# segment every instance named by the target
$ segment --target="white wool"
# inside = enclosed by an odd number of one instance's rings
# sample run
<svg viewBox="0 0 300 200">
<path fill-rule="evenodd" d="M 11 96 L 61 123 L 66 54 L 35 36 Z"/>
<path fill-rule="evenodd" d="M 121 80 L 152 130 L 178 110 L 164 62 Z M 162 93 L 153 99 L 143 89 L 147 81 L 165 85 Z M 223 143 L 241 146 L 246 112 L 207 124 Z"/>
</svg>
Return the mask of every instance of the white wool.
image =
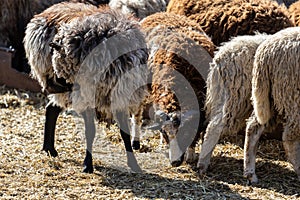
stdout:
<svg viewBox="0 0 300 200">
<path fill-rule="evenodd" d="M 111 8 L 120 10 L 125 14 L 132 14 L 141 19 L 146 17 L 154 13 L 166 11 L 166 8 L 168 4 L 169 0 L 112 0 L 108 3 Z"/>
</svg>

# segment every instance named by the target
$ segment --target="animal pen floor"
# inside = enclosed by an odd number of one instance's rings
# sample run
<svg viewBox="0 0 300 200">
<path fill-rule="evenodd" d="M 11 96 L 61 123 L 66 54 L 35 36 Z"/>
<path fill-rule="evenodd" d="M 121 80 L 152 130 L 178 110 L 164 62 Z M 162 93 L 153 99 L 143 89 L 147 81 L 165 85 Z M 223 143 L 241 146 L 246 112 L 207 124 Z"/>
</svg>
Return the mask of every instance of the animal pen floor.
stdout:
<svg viewBox="0 0 300 200">
<path fill-rule="evenodd" d="M 257 174 L 260 179 L 260 183 L 254 186 L 247 186 L 247 182 L 243 177 L 243 135 L 223 136 L 216 147 L 209 170 L 205 177 L 199 178 L 193 166 L 185 164 L 176 168 L 171 167 L 165 155 L 166 150 L 159 142 L 159 137 L 155 134 L 149 132 L 143 135 L 142 150 L 136 153 L 137 159 L 143 169 L 144 173 L 131 173 L 126 166 L 126 159 L 122 144 L 116 126 L 108 130 L 103 124 L 97 124 L 97 137 L 94 150 L 94 162 L 95 170 L 93 174 L 82 174 L 82 162 L 85 156 L 83 130 L 83 120 L 71 112 L 64 112 L 58 119 L 56 135 L 56 147 L 60 156 L 56 158 L 51 158 L 41 151 L 43 139 L 43 133 L 45 96 L 18 90 L 8 90 L 2 86 L 0 90 L 0 188 L 0 199 L 290 199 L 300 199 L 300 184 L 286 159 L 281 142 L 272 140 L 260 142 L 257 158 Z"/>
</svg>

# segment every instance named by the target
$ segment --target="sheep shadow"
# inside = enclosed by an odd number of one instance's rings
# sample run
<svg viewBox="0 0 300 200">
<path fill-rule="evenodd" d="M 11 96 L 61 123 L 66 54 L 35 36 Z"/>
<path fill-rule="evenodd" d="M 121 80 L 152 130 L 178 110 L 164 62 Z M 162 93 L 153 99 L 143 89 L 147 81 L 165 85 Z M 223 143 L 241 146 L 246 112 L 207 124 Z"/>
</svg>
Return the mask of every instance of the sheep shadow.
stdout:
<svg viewBox="0 0 300 200">
<path fill-rule="evenodd" d="M 149 173 L 137 173 L 124 172 L 114 168 L 110 167 L 96 166 L 95 169 L 96 173 L 100 173 L 100 176 L 104 178 L 103 184 L 107 187 L 114 189 L 127 191 L 131 191 L 137 198 L 154 199 L 221 199 L 248 199 L 241 196 L 233 191 L 226 185 L 221 183 L 205 181 L 187 180 L 180 180 L 177 178 L 172 179 L 170 178 L 163 177 L 157 174 Z"/>
<path fill-rule="evenodd" d="M 267 159 L 257 159 L 256 164 L 256 173 L 259 179 L 259 183 L 251 186 L 254 187 L 271 190 L 280 193 L 284 195 L 293 195 L 300 196 L 300 182 L 297 177 L 296 173 L 285 165 L 281 165 L 277 164 L 275 160 Z M 230 184 L 237 184 L 247 186 L 247 180 L 243 176 L 243 160 L 230 157 L 215 156 L 211 160 L 211 164 L 207 172 L 207 177 L 208 177 L 217 181 L 221 181 L 226 182 Z"/>
</svg>

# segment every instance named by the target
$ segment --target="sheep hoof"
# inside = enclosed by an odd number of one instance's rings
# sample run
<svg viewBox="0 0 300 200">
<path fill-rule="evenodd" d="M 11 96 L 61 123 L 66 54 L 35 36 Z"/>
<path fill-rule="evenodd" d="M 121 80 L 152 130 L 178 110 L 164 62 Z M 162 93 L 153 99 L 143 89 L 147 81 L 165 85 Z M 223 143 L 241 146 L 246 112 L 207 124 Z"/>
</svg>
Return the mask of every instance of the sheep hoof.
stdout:
<svg viewBox="0 0 300 200">
<path fill-rule="evenodd" d="M 140 148 L 140 141 L 133 141 L 132 144 L 132 148 L 135 150 L 139 150 Z"/>
<path fill-rule="evenodd" d="M 142 170 L 138 164 L 136 159 L 133 153 L 134 152 L 128 152 L 127 150 L 126 154 L 127 152 L 127 164 L 128 166 L 133 172 L 138 173 L 142 173 Z"/>
<path fill-rule="evenodd" d="M 83 171 L 85 173 L 93 173 L 93 166 L 86 166 L 85 164 Z"/>
<path fill-rule="evenodd" d="M 244 173 L 244 177 L 247 178 L 247 185 L 250 186 L 258 183 L 258 179 L 255 173 Z"/>
<path fill-rule="evenodd" d="M 86 156 L 84 160 L 84 167 L 83 172 L 86 173 L 93 173 L 93 169 L 92 156 L 90 152 L 88 151 L 86 151 Z"/>
<path fill-rule="evenodd" d="M 196 163 L 198 158 L 199 157 L 197 153 L 193 152 L 187 152 L 185 156 L 186 156 L 185 159 L 186 163 L 191 164 Z"/>
<path fill-rule="evenodd" d="M 204 165 L 206 164 L 199 163 L 198 162 L 197 167 L 199 171 L 199 175 L 202 176 L 206 173 L 208 166 Z"/>
<path fill-rule="evenodd" d="M 49 156 L 53 157 L 57 157 L 58 155 L 57 151 L 53 148 L 43 148 L 43 152 L 44 150 Z"/>
</svg>

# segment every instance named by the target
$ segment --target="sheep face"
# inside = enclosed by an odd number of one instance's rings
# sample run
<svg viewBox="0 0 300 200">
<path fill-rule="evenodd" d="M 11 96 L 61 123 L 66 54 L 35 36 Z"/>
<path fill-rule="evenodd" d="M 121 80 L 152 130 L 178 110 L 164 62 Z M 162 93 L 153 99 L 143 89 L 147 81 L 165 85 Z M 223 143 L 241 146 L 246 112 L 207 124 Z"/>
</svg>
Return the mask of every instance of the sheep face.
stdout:
<svg viewBox="0 0 300 200">
<path fill-rule="evenodd" d="M 170 162 L 173 167 L 177 167 L 181 165 L 184 160 L 185 153 L 192 143 L 197 140 L 198 132 L 198 127 L 194 125 L 199 124 L 199 117 L 200 113 L 196 111 L 189 111 L 182 113 L 179 111 L 175 111 L 168 114 L 164 112 L 158 111 L 157 110 L 156 115 L 158 119 L 156 119 L 156 129 L 160 129 L 162 137 L 164 141 L 168 146 L 169 150 L 169 155 Z"/>
<path fill-rule="evenodd" d="M 166 121 L 163 122 L 161 129 L 161 133 L 165 142 L 166 142 L 169 147 L 169 155 L 170 161 L 172 166 L 176 167 L 181 165 L 183 161 L 184 156 L 184 152 L 183 152 L 180 150 L 176 136 L 177 136 L 180 125 L 181 122 L 180 117 L 177 113 L 172 113 L 166 116 Z"/>
</svg>

